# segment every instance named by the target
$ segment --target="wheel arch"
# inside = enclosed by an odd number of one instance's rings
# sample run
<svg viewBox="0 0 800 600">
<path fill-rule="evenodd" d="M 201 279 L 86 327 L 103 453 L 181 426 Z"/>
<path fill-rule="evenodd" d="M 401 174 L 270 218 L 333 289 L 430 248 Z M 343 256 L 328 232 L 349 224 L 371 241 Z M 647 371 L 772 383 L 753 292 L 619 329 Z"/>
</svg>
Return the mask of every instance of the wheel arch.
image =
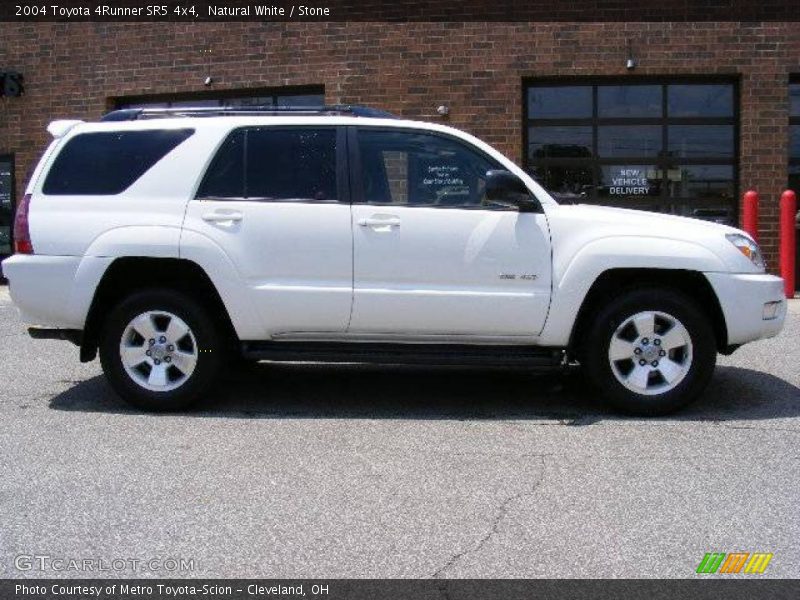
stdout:
<svg viewBox="0 0 800 600">
<path fill-rule="evenodd" d="M 677 290 L 697 302 L 698 307 L 709 317 L 714 333 L 718 351 L 725 353 L 728 348 L 727 326 L 721 305 L 710 283 L 703 273 L 696 271 L 679 269 L 627 268 L 605 270 L 595 279 L 584 298 L 573 325 L 569 339 L 568 352 L 573 356 L 582 343 L 591 323 L 591 318 L 604 303 L 628 291 L 647 287 Z"/>
<path fill-rule="evenodd" d="M 230 343 L 238 349 L 238 338 L 230 316 L 219 292 L 209 276 L 201 266 L 190 260 L 175 258 L 121 257 L 115 259 L 107 268 L 98 285 L 89 308 L 83 332 L 80 354 L 81 362 L 89 362 L 96 357 L 103 324 L 103 316 L 127 295 L 134 291 L 150 288 L 165 288 L 189 294 L 203 303 L 217 320 Z"/>
</svg>

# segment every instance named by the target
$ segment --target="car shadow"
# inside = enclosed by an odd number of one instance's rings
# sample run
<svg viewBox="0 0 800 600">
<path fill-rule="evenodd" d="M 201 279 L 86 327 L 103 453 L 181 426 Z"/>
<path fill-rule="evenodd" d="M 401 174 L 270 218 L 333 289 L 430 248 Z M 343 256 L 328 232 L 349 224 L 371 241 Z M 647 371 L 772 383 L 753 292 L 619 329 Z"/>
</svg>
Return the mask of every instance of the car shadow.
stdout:
<svg viewBox="0 0 800 600">
<path fill-rule="evenodd" d="M 260 363 L 228 372 L 215 391 L 196 407 L 180 414 L 193 417 L 282 419 L 301 418 L 507 420 L 558 420 L 565 425 L 584 426 L 603 420 L 633 419 L 616 414 L 603 404 L 597 392 L 577 373 L 549 372 L 539 373 L 515 369 L 440 368 L 308 365 L 275 365 Z M 773 419 L 800 416 L 800 388 L 773 375 L 736 367 L 717 367 L 713 381 L 703 396 L 689 407 L 663 420 L 712 421 Z M 113 392 L 103 376 L 98 376 L 81 382 L 50 399 L 50 407 L 57 410 L 130 414 L 147 414 L 128 406 Z"/>
</svg>

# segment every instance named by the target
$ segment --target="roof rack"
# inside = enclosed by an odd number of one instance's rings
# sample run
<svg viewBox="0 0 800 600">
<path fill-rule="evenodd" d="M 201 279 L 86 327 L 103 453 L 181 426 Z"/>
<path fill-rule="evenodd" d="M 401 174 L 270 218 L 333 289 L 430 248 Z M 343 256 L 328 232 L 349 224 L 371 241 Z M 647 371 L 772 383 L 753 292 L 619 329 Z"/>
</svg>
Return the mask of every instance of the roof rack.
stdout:
<svg viewBox="0 0 800 600">
<path fill-rule="evenodd" d="M 382 118 L 399 118 L 395 115 L 379 109 L 356 105 L 325 105 L 321 106 L 247 106 L 197 107 L 153 108 L 134 108 L 114 110 L 104 115 L 100 121 L 131 121 L 143 119 L 177 117 L 245 116 L 305 115 L 348 115 L 361 117 Z"/>
</svg>

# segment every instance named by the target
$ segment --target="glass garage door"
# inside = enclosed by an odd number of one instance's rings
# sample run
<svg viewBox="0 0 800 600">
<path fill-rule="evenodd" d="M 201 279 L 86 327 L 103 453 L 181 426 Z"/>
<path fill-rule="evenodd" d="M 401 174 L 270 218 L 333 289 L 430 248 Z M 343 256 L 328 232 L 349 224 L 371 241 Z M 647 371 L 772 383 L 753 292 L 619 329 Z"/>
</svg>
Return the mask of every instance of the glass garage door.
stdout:
<svg viewBox="0 0 800 600">
<path fill-rule="evenodd" d="M 663 81 L 574 83 L 562 82 L 531 82 L 525 88 L 525 164 L 529 172 L 557 197 L 584 202 L 666 212 L 730 223 L 737 222 L 737 167 L 738 145 L 735 83 L 725 82 Z"/>
</svg>

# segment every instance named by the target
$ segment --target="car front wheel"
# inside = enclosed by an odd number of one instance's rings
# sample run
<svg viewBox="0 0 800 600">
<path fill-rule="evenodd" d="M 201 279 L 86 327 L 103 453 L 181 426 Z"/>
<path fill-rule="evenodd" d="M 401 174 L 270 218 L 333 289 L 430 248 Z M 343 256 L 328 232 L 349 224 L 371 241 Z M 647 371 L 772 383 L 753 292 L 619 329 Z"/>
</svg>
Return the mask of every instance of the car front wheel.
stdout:
<svg viewBox="0 0 800 600">
<path fill-rule="evenodd" d="M 680 293 L 662 289 L 643 289 L 623 294 L 601 310 L 591 326 L 582 354 L 582 361 L 591 379 L 615 407 L 629 413 L 646 416 L 662 415 L 677 410 L 695 399 L 705 388 L 710 380 L 716 361 L 716 344 L 714 334 L 707 317 L 694 301 Z"/>
</svg>

